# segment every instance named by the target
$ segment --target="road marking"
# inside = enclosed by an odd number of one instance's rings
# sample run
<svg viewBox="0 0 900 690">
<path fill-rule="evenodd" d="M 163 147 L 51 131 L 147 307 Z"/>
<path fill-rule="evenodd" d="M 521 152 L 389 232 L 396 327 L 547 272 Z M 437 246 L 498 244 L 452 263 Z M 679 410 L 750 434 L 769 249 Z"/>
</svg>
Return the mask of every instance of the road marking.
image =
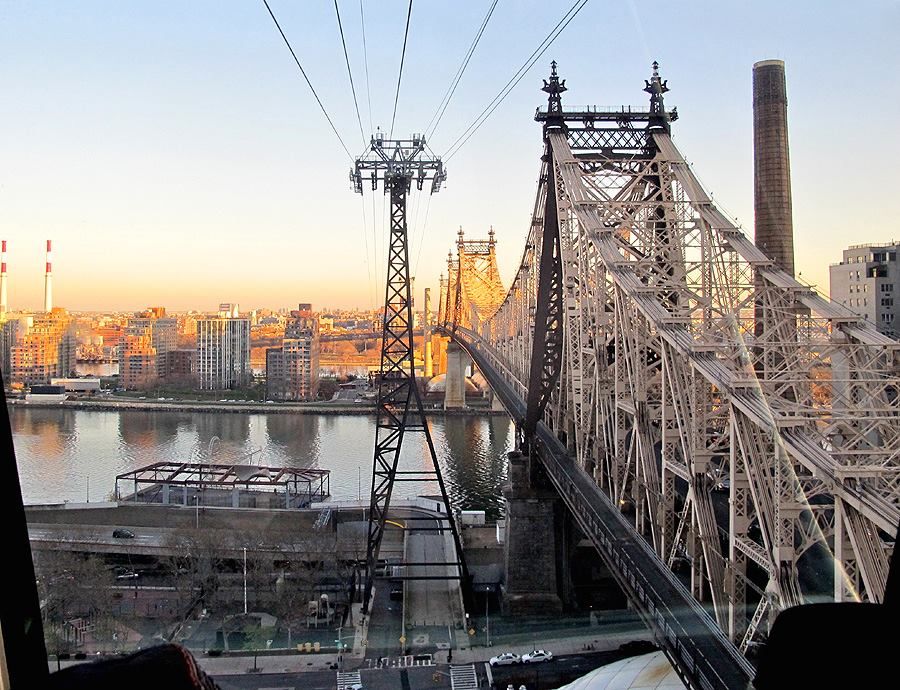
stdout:
<svg viewBox="0 0 900 690">
<path fill-rule="evenodd" d="M 337 690 L 350 690 L 354 684 L 361 684 L 361 679 L 359 671 L 355 671 L 351 672 L 339 672 L 336 674 L 337 680 Z"/>
<path fill-rule="evenodd" d="M 451 686 L 452 690 L 477 690 L 478 686 L 478 681 L 474 663 L 467 665 L 451 665 L 450 670 Z"/>
</svg>

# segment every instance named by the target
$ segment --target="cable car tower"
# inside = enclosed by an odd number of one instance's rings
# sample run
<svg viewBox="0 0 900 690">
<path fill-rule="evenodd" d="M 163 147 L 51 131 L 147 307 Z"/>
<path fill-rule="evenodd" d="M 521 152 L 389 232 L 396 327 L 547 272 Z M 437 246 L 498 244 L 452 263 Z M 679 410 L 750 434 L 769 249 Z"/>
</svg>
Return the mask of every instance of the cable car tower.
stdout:
<svg viewBox="0 0 900 690">
<path fill-rule="evenodd" d="M 366 571 L 363 612 L 369 612 L 377 562 L 394 484 L 403 481 L 438 481 L 446 515 L 439 518 L 404 518 L 404 522 L 426 521 L 440 526 L 409 529 L 444 532 L 449 527 L 454 541 L 457 561 L 447 563 L 447 579 L 460 579 L 464 595 L 468 592 L 469 580 L 460 538 L 436 455 L 429 425 L 424 413 L 420 393 L 415 380 L 413 340 L 413 318 L 409 266 L 407 226 L 407 196 L 414 180 L 418 191 L 422 191 L 426 182 L 430 183 L 429 193 L 437 193 L 447 176 L 441 161 L 428 149 L 424 136 L 414 135 L 409 140 L 387 140 L 379 131 L 371 140 L 370 147 L 356 160 L 350 176 L 356 192 L 362 194 L 365 180 L 374 192 L 382 182 L 385 195 L 390 194 L 390 240 L 388 252 L 380 371 L 377 407 L 377 421 L 368 527 Z M 410 432 L 423 433 L 434 470 L 397 471 L 404 435 Z M 436 563 L 405 563 L 406 579 L 418 579 L 409 573 L 410 567 L 444 565 Z M 443 577 L 428 575 L 427 580 Z"/>
</svg>

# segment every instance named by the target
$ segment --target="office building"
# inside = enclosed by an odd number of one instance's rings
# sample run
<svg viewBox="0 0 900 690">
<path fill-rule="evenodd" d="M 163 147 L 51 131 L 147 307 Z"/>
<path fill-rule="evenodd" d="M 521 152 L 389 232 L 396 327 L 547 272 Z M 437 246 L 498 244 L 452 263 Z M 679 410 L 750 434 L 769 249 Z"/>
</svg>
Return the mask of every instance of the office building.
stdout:
<svg viewBox="0 0 900 690">
<path fill-rule="evenodd" d="M 292 311 L 286 323 L 284 339 L 280 348 L 268 348 L 266 352 L 266 365 L 267 395 L 269 399 L 287 401 L 303 401 L 314 400 L 318 392 L 319 348 L 319 321 L 313 314 L 311 304 L 300 304 L 298 310 Z"/>
<path fill-rule="evenodd" d="M 900 265 L 898 261 L 900 243 L 875 244 L 854 245 L 843 251 L 842 261 L 829 267 L 831 301 L 843 304 L 869 321 L 880 331 L 888 335 L 895 336 L 899 333 L 896 301 L 900 287 Z"/>
<path fill-rule="evenodd" d="M 252 379 L 250 364 L 250 320 L 238 317 L 237 305 L 221 304 L 218 316 L 197 319 L 196 366 L 199 388 L 203 390 L 222 390 L 239 388 L 249 385 Z"/>
</svg>

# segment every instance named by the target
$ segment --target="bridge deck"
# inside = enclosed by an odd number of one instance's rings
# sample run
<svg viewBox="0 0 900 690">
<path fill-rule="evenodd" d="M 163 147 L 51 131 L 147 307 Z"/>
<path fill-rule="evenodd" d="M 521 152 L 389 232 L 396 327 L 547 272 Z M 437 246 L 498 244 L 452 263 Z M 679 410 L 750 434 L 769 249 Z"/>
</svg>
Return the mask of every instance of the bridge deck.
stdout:
<svg viewBox="0 0 900 690">
<path fill-rule="evenodd" d="M 552 482 L 584 533 L 592 542 L 669 659 L 689 687 L 708 688 L 746 688 L 753 675 L 753 668 L 721 631 L 715 622 L 660 560 L 640 535 L 589 476 L 579 469 L 562 444 L 548 427 L 541 422 L 537 431 L 542 460 Z M 473 359 L 514 420 L 521 422 L 525 415 L 525 403 L 502 378 L 476 346 L 460 337 L 456 337 Z"/>
</svg>

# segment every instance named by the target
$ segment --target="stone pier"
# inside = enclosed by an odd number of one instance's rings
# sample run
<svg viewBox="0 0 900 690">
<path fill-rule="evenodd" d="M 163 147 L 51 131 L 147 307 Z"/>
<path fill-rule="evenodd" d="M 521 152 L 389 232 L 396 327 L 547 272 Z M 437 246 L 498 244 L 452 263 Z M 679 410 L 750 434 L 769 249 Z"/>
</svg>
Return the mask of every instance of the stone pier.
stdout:
<svg viewBox="0 0 900 690">
<path fill-rule="evenodd" d="M 529 458 L 514 451 L 509 454 L 508 482 L 503 489 L 506 506 L 505 563 L 505 579 L 503 601 L 504 615 L 524 616 L 549 615 L 562 612 L 562 603 L 558 595 L 556 510 L 557 498 L 553 490 L 535 488 L 530 479 Z"/>
<path fill-rule="evenodd" d="M 445 382 L 445 394 L 444 409 L 460 409 L 466 407 L 465 388 L 466 379 L 465 372 L 470 360 L 466 352 L 456 343 L 452 341 L 447 345 L 446 356 L 447 366 Z"/>
</svg>

